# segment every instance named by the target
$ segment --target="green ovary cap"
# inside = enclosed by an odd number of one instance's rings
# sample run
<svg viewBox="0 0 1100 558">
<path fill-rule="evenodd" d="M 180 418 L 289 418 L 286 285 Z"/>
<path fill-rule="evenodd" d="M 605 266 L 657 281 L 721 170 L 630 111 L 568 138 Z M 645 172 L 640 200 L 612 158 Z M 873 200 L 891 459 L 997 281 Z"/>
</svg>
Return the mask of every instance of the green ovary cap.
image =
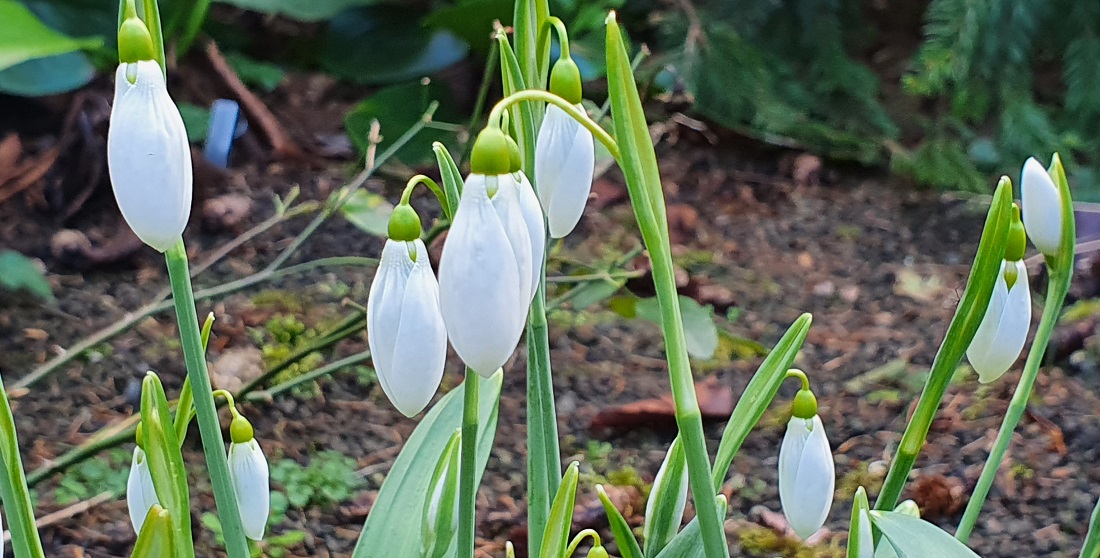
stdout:
<svg viewBox="0 0 1100 558">
<path fill-rule="evenodd" d="M 791 410 L 792 416 L 803 419 L 810 419 L 817 415 L 818 406 L 816 398 L 812 391 L 808 389 L 801 389 L 796 395 L 793 401 Z"/>
<path fill-rule="evenodd" d="M 409 204 L 401 203 L 394 210 L 391 215 L 388 225 L 388 237 L 393 240 L 410 242 L 420 238 L 422 227 L 420 218 L 414 209 Z"/>
<path fill-rule="evenodd" d="M 232 443 L 241 444 L 251 441 L 254 437 L 254 430 L 249 421 L 240 415 L 235 415 L 231 422 L 230 429 L 230 435 Z"/>
<path fill-rule="evenodd" d="M 549 87 L 550 92 L 561 97 L 571 104 L 577 105 L 582 99 L 582 81 L 578 66 L 572 59 L 563 57 L 556 62 L 551 72 Z"/>
<path fill-rule="evenodd" d="M 148 29 L 142 20 L 136 17 L 126 17 L 119 28 L 118 37 L 118 48 L 120 63 L 131 63 L 148 60 L 152 60 L 156 58 L 151 35 Z"/>
<path fill-rule="evenodd" d="M 1006 244 L 1004 259 L 1011 262 L 1022 260 L 1025 253 L 1026 247 L 1026 233 L 1021 218 L 1020 208 L 1013 202 L 1013 215 Z"/>
<path fill-rule="evenodd" d="M 506 136 L 509 149 L 509 172 L 519 172 L 522 168 L 522 159 L 519 147 L 517 143 L 512 137 Z"/>
<path fill-rule="evenodd" d="M 609 558 L 609 554 L 603 546 L 596 546 L 589 551 L 586 558 Z"/>
<path fill-rule="evenodd" d="M 471 155 L 471 171 L 476 174 L 491 175 L 502 175 L 510 172 L 511 158 L 507 137 L 500 128 L 491 126 L 484 129 L 477 137 Z"/>
</svg>

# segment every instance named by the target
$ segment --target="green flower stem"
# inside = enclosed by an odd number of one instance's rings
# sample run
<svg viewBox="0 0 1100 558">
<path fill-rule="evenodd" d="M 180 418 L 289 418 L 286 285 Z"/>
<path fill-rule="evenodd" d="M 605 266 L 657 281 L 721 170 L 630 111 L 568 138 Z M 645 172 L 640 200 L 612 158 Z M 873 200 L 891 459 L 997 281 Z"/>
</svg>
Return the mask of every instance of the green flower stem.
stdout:
<svg viewBox="0 0 1100 558">
<path fill-rule="evenodd" d="M 187 371 L 193 390 L 195 407 L 205 455 L 221 523 L 227 551 L 230 558 L 249 558 L 250 554 L 244 535 L 235 495 L 230 482 L 227 457 L 203 349 L 188 267 L 188 260 L 182 238 L 176 245 L 165 253 Z"/>
<path fill-rule="evenodd" d="M 3 460 L 4 473 L 0 479 L 0 493 L 4 506 L 4 514 L 8 522 L 14 554 L 16 558 L 44 558 L 44 551 L 35 525 L 34 510 L 31 502 L 19 449 L 14 419 L 3 384 L 0 378 L 0 456 Z"/>
<path fill-rule="evenodd" d="M 417 174 L 408 180 L 407 184 L 401 195 L 400 204 L 409 204 L 413 190 L 419 184 L 423 184 L 429 188 L 436 197 L 448 218 L 454 217 L 449 210 L 450 205 L 446 194 L 432 178 L 422 174 Z"/>
<path fill-rule="evenodd" d="M 477 468 L 477 447 L 479 423 L 479 378 L 476 372 L 467 367 L 464 385 L 463 415 L 461 429 L 458 528 L 457 558 L 473 558 L 474 554 L 476 514 Z"/>
<path fill-rule="evenodd" d="M 622 169 L 637 221 L 652 264 L 653 279 L 661 314 L 661 322 L 677 423 L 687 458 L 688 472 L 706 558 L 729 558 L 729 553 L 722 520 L 726 510 L 719 510 L 711 480 L 712 474 L 694 382 L 686 347 L 686 340 L 675 281 L 662 184 L 653 146 L 621 32 L 612 11 L 606 20 L 607 34 L 608 89 L 612 102 L 613 121 L 621 151 L 608 147 Z M 591 130 L 593 126 L 602 133 L 594 135 L 606 145 L 616 143 L 586 117 L 582 123 Z M 559 98 L 554 104 L 569 104 Z"/>
<path fill-rule="evenodd" d="M 1007 178 L 1002 178 L 993 199 L 966 288 L 934 360 L 916 409 L 906 428 L 875 505 L 876 510 L 892 511 L 897 504 L 909 474 L 925 441 L 932 422 L 952 377 L 974 336 L 988 305 L 1004 253 L 1008 230 L 1011 224 L 1012 188 Z"/>
<path fill-rule="evenodd" d="M 1090 526 L 1078 558 L 1100 558 L 1100 501 L 1099 499 L 1091 515 Z"/>
<path fill-rule="evenodd" d="M 528 453 L 527 466 L 529 490 L 528 495 L 528 528 L 529 546 L 532 558 L 536 557 L 541 546 L 553 496 L 558 490 L 562 474 L 557 422 L 550 361 L 545 301 L 545 276 L 544 274 L 531 305 L 528 319 L 527 342 L 528 353 L 527 372 L 527 419 Z"/>
<path fill-rule="evenodd" d="M 1048 285 L 1043 314 L 1025 364 L 1024 371 L 1011 401 L 992 449 L 962 518 L 955 537 L 964 544 L 972 531 L 1005 454 L 1011 442 L 1011 437 L 1025 410 L 1044 358 L 1045 352 L 1058 319 L 1072 280 L 1076 242 L 1076 230 L 1070 189 L 1059 155 L 1055 154 L 1048 170 L 1060 193 L 1062 222 L 1062 236 L 1060 244 L 1060 253 L 1045 256 L 1050 278 Z"/>
<path fill-rule="evenodd" d="M 614 138 L 595 122 L 583 111 L 557 95 L 541 90 L 528 89 L 516 92 L 500 100 L 491 111 L 488 120 L 488 126 L 500 127 L 504 111 L 514 104 L 523 101 L 539 102 L 552 104 L 561 109 L 591 132 L 596 139 L 602 143 L 616 160 L 620 160 L 619 147 Z"/>
<path fill-rule="evenodd" d="M 579 545 L 583 543 L 584 539 L 590 537 L 593 539 L 593 547 L 603 546 L 599 533 L 592 529 L 585 529 L 575 536 L 567 548 L 565 554 L 565 558 L 571 558 Z"/>
<path fill-rule="evenodd" d="M 546 21 L 539 33 L 538 40 L 539 49 L 548 51 L 551 47 L 550 42 L 550 33 L 551 29 L 555 30 L 559 39 L 560 51 L 560 55 L 561 59 L 568 59 L 571 57 L 570 53 L 567 29 L 561 19 L 555 16 L 550 16 Z"/>
<path fill-rule="evenodd" d="M 961 542 L 966 543 L 974 527 L 1005 454 L 1010 445 L 1013 433 L 1025 411 L 1042 363 L 1051 335 L 1060 315 L 1062 305 L 1068 290 L 1072 274 L 1065 271 L 1051 269 L 1050 280 L 1041 320 L 1025 364 L 1024 370 L 1002 422 L 999 432 L 977 483 L 966 507 L 955 536 Z"/>
</svg>

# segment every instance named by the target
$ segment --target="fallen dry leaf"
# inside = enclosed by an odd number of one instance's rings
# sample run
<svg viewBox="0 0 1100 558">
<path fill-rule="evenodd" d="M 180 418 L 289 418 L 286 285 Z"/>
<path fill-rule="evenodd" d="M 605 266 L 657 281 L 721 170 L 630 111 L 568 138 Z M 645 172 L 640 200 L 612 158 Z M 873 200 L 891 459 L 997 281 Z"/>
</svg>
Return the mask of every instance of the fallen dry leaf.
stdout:
<svg viewBox="0 0 1100 558">
<path fill-rule="evenodd" d="M 676 428 L 675 415 L 675 406 L 670 393 L 658 398 L 642 400 L 603 410 L 590 421 L 589 430 L 596 432 L 610 430 L 631 430 L 641 428 L 648 428 L 662 430 L 671 430 Z M 733 393 L 730 387 L 721 383 L 715 377 L 709 377 L 695 384 L 700 411 L 704 420 L 726 420 L 732 414 L 734 403 Z"/>
</svg>

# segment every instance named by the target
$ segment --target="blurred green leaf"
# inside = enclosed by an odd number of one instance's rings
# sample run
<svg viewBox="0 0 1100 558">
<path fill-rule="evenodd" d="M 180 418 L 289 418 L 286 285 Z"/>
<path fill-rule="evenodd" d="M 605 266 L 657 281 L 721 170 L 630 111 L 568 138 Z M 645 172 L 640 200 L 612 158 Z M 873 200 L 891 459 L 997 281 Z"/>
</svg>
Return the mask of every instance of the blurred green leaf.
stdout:
<svg viewBox="0 0 1100 558">
<path fill-rule="evenodd" d="M 382 139 L 378 149 L 385 149 L 406 130 L 419 121 L 423 112 L 431 101 L 440 101 L 440 107 L 434 116 L 435 121 L 453 121 L 461 117 L 450 99 L 450 93 L 444 85 L 433 82 L 426 84 L 417 81 L 389 87 L 380 90 L 354 107 L 345 118 L 345 124 L 349 137 L 360 153 L 364 153 L 370 144 L 368 140 L 371 121 L 377 119 L 381 127 Z M 452 132 L 429 128 L 423 130 L 396 153 L 397 158 L 409 164 L 433 159 L 432 142 L 439 141 L 447 145 L 455 137 Z"/>
<path fill-rule="evenodd" d="M 381 0 L 218 0 L 219 2 L 245 9 L 271 15 L 281 15 L 296 20 L 306 22 L 316 22 L 330 19 L 349 8 L 379 4 Z"/>
<path fill-rule="evenodd" d="M 0 0 L 0 21 L 4 22 L 4 30 L 0 35 L 0 71 L 29 60 L 57 55 L 85 48 L 93 48 L 99 45 L 100 41 L 96 39 L 74 39 L 51 29 L 41 22 L 37 16 L 20 3 L 13 0 Z"/>
<path fill-rule="evenodd" d="M 48 301 L 54 300 L 51 288 L 45 276 L 34 261 L 15 251 L 7 250 L 0 253 L 0 287 L 14 291 L 24 289 L 33 294 Z"/>
<path fill-rule="evenodd" d="M 378 85 L 395 83 L 432 74 L 465 58 L 468 49 L 467 44 L 448 31 L 434 31 L 419 24 L 406 8 L 390 6 L 346 10 L 329 23 L 320 58 L 321 66 L 333 75 L 357 84 Z"/>
<path fill-rule="evenodd" d="M 922 519 L 898 512 L 870 511 L 873 525 L 882 532 L 883 538 L 878 544 L 891 546 L 900 558 L 919 558 L 927 556 L 935 556 L 943 558 L 980 558 L 977 554 L 940 528 Z"/>
<path fill-rule="evenodd" d="M 0 93 L 31 97 L 49 95 L 67 92 L 79 88 L 91 81 L 95 74 L 95 69 L 84 54 L 77 52 L 69 52 L 64 54 L 28 60 L 0 71 Z"/>
<path fill-rule="evenodd" d="M 209 125 L 210 113 L 210 109 L 190 103 L 180 102 L 177 105 L 185 126 L 189 143 L 200 143 L 206 139 Z"/>
<path fill-rule="evenodd" d="M 341 210 L 346 219 L 360 229 L 372 235 L 383 238 L 387 237 L 389 219 L 394 207 L 381 195 L 361 189 L 355 192 L 345 203 Z"/>
<path fill-rule="evenodd" d="M 515 3 L 511 0 L 464 0 L 450 6 L 446 6 L 433 11 L 424 21 L 424 25 L 437 30 L 446 30 L 469 45 L 471 49 L 480 57 L 486 56 L 490 47 L 494 21 L 498 20 L 503 22 L 512 21 Z"/>
<path fill-rule="evenodd" d="M 682 314 L 688 352 L 693 358 L 708 359 L 713 357 L 718 347 L 718 332 L 713 319 L 713 310 L 709 307 L 704 307 L 689 297 L 680 294 L 679 299 L 680 310 Z M 635 310 L 638 317 L 660 324 L 661 320 L 660 308 L 656 297 L 638 300 Z"/>
<path fill-rule="evenodd" d="M 238 52 L 230 52 L 225 55 L 226 60 L 244 83 L 257 87 L 267 92 L 273 91 L 285 78 L 285 72 L 280 66 L 273 64 L 256 60 Z"/>
</svg>

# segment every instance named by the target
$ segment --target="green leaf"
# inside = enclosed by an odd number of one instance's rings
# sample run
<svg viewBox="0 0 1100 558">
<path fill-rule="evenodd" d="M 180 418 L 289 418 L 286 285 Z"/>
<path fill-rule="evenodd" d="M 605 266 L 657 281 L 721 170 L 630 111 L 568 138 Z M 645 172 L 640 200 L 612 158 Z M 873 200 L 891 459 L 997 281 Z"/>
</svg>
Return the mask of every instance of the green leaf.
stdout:
<svg viewBox="0 0 1100 558">
<path fill-rule="evenodd" d="M 718 347 L 718 331 L 713 319 L 713 310 L 709 307 L 704 307 L 690 297 L 679 295 L 678 299 L 683 320 L 683 325 L 686 337 L 688 353 L 693 357 L 701 359 L 708 359 L 713 357 Z M 656 297 L 639 300 L 635 308 L 637 316 L 660 325 L 661 321 L 660 308 Z"/>
<path fill-rule="evenodd" d="M 506 22 L 513 20 L 514 4 L 513 0 L 465 0 L 452 5 L 438 8 L 424 19 L 424 25 L 436 30 L 446 30 L 465 42 L 480 57 L 484 57 L 488 54 L 494 21 Z"/>
<path fill-rule="evenodd" d="M 245 9 L 272 15 L 282 15 L 295 20 L 306 22 L 316 22 L 330 19 L 344 11 L 350 8 L 380 4 L 380 0 L 218 0 L 219 2 Z"/>
<path fill-rule="evenodd" d="M 173 540 L 174 532 L 172 519 L 170 513 L 159 505 L 154 504 L 148 512 L 137 540 L 131 558 L 162 558 L 173 554 L 174 544 Z"/>
<path fill-rule="evenodd" d="M 0 71 L 0 93 L 31 97 L 57 94 L 74 90 L 87 84 L 95 75 L 95 70 L 85 55 L 79 52 L 71 52 L 58 55 L 32 59 Z"/>
<path fill-rule="evenodd" d="M 96 39 L 74 39 L 55 31 L 44 24 L 27 8 L 15 0 L 0 0 L 0 21 L 4 21 L 4 32 L 0 34 L 0 71 L 26 61 L 70 52 L 84 48 L 94 48 L 101 43 Z"/>
<path fill-rule="evenodd" d="M 433 31 L 420 25 L 409 13 L 407 7 L 379 6 L 345 11 L 329 23 L 320 59 L 322 67 L 331 74 L 356 84 L 373 85 L 390 84 L 423 77 L 450 66 L 465 58 L 468 48 L 466 44 L 447 31 Z"/>
<path fill-rule="evenodd" d="M 383 88 L 354 107 L 346 116 L 344 122 L 350 139 L 361 153 L 365 153 L 369 145 L 369 134 L 371 123 L 374 119 L 379 122 L 382 136 L 379 151 L 390 145 L 406 130 L 420 121 L 422 114 L 431 101 L 441 101 L 441 107 L 435 115 L 435 120 L 458 118 L 448 90 L 443 84 L 434 82 L 426 84 L 417 81 Z M 446 144 L 454 139 L 455 135 L 451 132 L 431 128 L 420 131 L 394 155 L 406 164 L 413 164 L 427 160 L 432 156 L 432 144 L 437 141 Z"/>
<path fill-rule="evenodd" d="M 692 519 L 684 529 L 679 532 L 661 552 L 657 554 L 656 558 L 698 558 L 704 555 L 702 533 L 699 526 L 698 517 Z M 720 519 L 724 520 L 725 512 L 727 508 L 727 502 L 724 496 L 719 495 L 716 499 Z"/>
<path fill-rule="evenodd" d="M 687 463 L 681 439 L 676 437 L 667 452 L 650 494 L 645 514 L 644 533 L 644 545 L 646 556 L 653 557 L 657 556 L 676 534 L 682 522 L 688 487 Z"/>
<path fill-rule="evenodd" d="M 352 558 L 376 558 L 380 549 L 385 549 L 385 556 L 411 557 L 420 555 L 422 531 L 422 508 L 436 463 L 454 431 L 460 427 L 463 402 L 463 387 L 459 386 L 444 396 L 422 420 L 402 449 L 378 493 L 372 512 L 367 518 Z M 478 479 L 484 471 L 495 436 L 498 416 L 498 404 L 504 375 L 499 372 L 489 379 L 480 379 L 479 400 Z"/>
<path fill-rule="evenodd" d="M 546 526 L 539 555 L 542 558 L 565 558 L 565 551 L 569 542 L 576 494 L 579 477 L 579 463 L 574 461 L 566 470 L 554 499 L 546 522 Z"/>
<path fill-rule="evenodd" d="M 913 517 L 905 513 L 893 512 L 873 511 L 869 513 L 875 526 L 884 535 L 879 544 L 887 541 L 900 558 L 923 558 L 929 556 L 940 558 L 980 558 L 977 554 L 940 528 L 922 519 Z"/>
<path fill-rule="evenodd" d="M 454 214 L 457 208 L 463 183 L 461 172 L 444 144 L 435 141 L 432 145 L 432 149 L 436 157 L 437 165 L 440 170 L 443 187 L 447 200 L 447 207 L 443 208 L 448 219 L 453 220 Z"/>
<path fill-rule="evenodd" d="M 54 299 L 49 282 L 34 261 L 15 251 L 7 250 L 0 253 L 0 287 L 13 291 L 24 289 L 32 294 L 48 301 L 53 301 Z"/>
<path fill-rule="evenodd" d="M 177 105 L 186 130 L 188 141 L 192 143 L 199 143 L 205 140 L 208 132 L 210 116 L 210 109 L 190 103 L 180 102 Z"/>
<path fill-rule="evenodd" d="M 609 519 L 610 527 L 623 558 L 646 558 L 633 534 L 631 527 L 610 499 L 601 485 L 597 485 L 596 488 L 601 502 Z"/>
<path fill-rule="evenodd" d="M 273 64 L 256 60 L 238 52 L 230 52 L 225 55 L 226 60 L 243 82 L 249 85 L 258 87 L 264 91 L 271 92 L 282 82 L 286 74 L 280 66 Z"/>
<path fill-rule="evenodd" d="M 374 236 L 386 238 L 389 219 L 394 207 L 381 195 L 361 189 L 353 193 L 340 209 L 346 219 L 360 229 Z"/>
<path fill-rule="evenodd" d="M 761 364 L 739 399 L 723 433 L 716 456 L 713 471 L 713 482 L 716 490 L 720 489 L 736 454 L 742 444 L 769 406 L 801 348 L 812 322 L 812 316 L 806 312 L 795 321 Z"/>
</svg>

